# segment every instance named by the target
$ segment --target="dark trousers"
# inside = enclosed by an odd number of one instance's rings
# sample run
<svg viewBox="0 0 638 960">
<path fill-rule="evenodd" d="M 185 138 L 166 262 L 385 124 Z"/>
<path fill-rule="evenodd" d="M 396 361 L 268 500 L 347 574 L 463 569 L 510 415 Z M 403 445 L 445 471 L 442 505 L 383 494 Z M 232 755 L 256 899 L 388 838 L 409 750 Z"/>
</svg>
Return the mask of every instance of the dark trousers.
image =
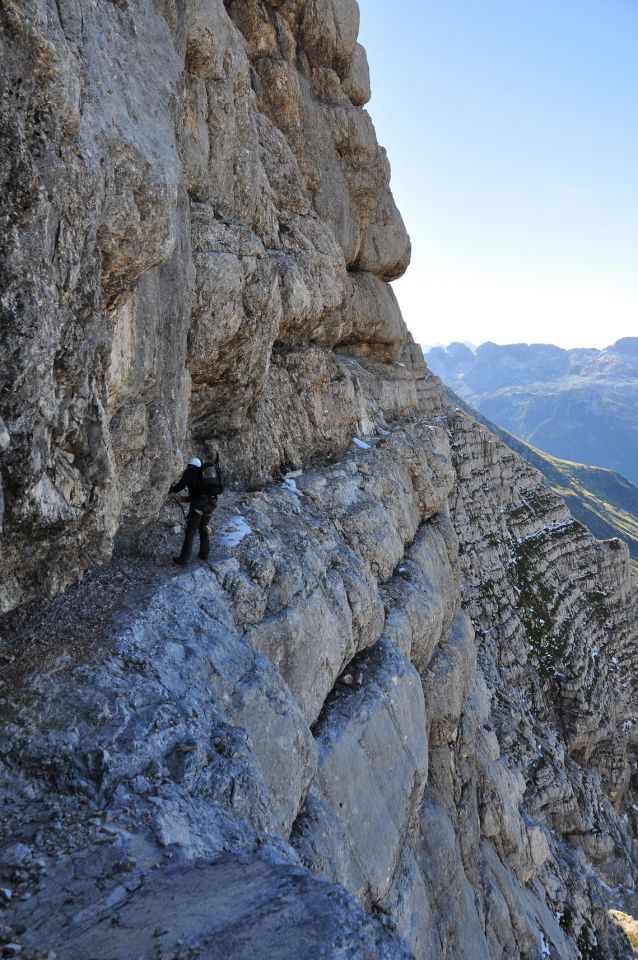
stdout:
<svg viewBox="0 0 638 960">
<path fill-rule="evenodd" d="M 192 505 L 188 512 L 187 522 L 183 545 L 180 555 L 180 561 L 187 564 L 190 560 L 195 536 L 199 530 L 200 543 L 199 552 L 199 557 L 204 560 L 208 558 L 210 547 L 209 535 L 207 525 L 213 513 L 196 509 Z"/>
</svg>

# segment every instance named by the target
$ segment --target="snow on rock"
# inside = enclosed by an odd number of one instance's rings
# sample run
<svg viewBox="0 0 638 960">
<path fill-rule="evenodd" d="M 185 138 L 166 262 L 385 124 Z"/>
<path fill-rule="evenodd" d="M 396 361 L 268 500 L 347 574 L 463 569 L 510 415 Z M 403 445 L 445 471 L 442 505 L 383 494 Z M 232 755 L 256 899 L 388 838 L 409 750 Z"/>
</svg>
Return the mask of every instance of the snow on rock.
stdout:
<svg viewBox="0 0 638 960">
<path fill-rule="evenodd" d="M 226 546 L 233 548 L 237 546 L 246 536 L 252 532 L 252 529 L 245 519 L 242 515 L 235 515 L 226 522 L 220 530 L 219 534 L 221 543 Z"/>
<path fill-rule="evenodd" d="M 304 496 L 303 492 L 298 489 L 295 478 L 301 476 L 302 471 L 299 470 L 285 474 L 282 486 L 286 489 L 298 496 Z"/>
<path fill-rule="evenodd" d="M 544 935 L 541 930 L 540 936 L 541 956 L 544 958 L 551 957 L 551 948 Z"/>
</svg>

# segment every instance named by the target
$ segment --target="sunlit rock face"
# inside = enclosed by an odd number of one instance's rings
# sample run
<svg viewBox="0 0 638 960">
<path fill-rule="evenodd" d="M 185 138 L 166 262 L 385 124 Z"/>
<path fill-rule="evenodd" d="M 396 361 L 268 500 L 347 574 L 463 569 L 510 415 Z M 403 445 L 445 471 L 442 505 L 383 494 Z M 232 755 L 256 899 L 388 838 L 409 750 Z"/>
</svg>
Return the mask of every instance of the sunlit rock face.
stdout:
<svg viewBox="0 0 638 960">
<path fill-rule="evenodd" d="M 389 165 L 363 105 L 370 94 L 365 52 L 356 42 L 359 18 L 357 3 L 165 2 L 44 4 L 22 0 L 5 6 L 3 17 L 2 174 L 2 415 L 3 565 L 1 608 L 8 609 L 37 590 L 58 591 L 93 561 L 108 557 L 117 529 L 132 530 L 154 517 L 190 445 L 219 447 L 239 481 L 262 482 L 275 469 L 345 445 L 354 431 L 415 408 L 414 363 L 420 364 L 387 281 L 403 273 L 409 261 L 410 243 L 389 191 Z"/>
<path fill-rule="evenodd" d="M 539 482 L 539 475 L 470 418 L 442 406 L 436 414 L 393 420 L 387 430 L 278 484 L 221 498 L 210 563 L 172 577 L 157 568 L 151 582 L 123 556 L 102 576 L 116 592 L 115 612 L 90 632 L 90 581 L 51 602 L 37 628 L 18 611 L 3 618 L 3 630 L 12 632 L 10 683 L 3 686 L 2 807 L 8 836 L 0 856 L 7 933 L 33 958 L 45 947 L 70 957 L 153 956 L 159 940 L 165 952 L 189 949 L 205 957 L 310 958 L 343 956 L 397 958 L 563 958 L 632 956 L 614 917 L 635 914 L 635 725 L 636 589 L 623 545 L 594 541 Z M 70 633 L 93 642 L 70 646 L 61 624 L 77 621 Z"/>
<path fill-rule="evenodd" d="M 370 82 L 354 0 L 157 0 L 13 2 L 3 7 L 2 311 L 0 458 L 2 524 L 0 742 L 0 894 L 2 951 L 29 958 L 199 957 L 230 960 L 369 960 L 569 960 L 631 957 L 626 936 L 636 914 L 636 697 L 637 595 L 624 545 L 596 542 L 522 460 L 449 402 L 407 333 L 389 282 L 407 267 L 410 245 L 388 189 L 388 164 L 364 109 Z M 185 453 L 220 451 L 231 481 L 215 513 L 211 561 L 172 576 L 164 497 Z M 108 559 L 118 533 L 123 545 L 111 561 L 47 604 L 19 605 L 35 594 L 57 594 L 95 561 Z"/>
</svg>

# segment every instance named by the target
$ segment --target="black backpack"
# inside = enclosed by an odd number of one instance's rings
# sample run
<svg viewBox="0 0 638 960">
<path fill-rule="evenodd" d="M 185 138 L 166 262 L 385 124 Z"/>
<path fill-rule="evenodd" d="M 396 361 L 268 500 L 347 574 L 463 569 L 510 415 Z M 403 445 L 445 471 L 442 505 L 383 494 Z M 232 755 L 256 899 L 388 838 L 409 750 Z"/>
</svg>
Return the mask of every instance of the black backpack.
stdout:
<svg viewBox="0 0 638 960">
<path fill-rule="evenodd" d="M 219 466 L 210 462 L 205 462 L 200 469 L 200 477 L 197 486 L 197 494 L 215 497 L 219 496 L 224 490 L 224 482 L 222 472 Z"/>
</svg>

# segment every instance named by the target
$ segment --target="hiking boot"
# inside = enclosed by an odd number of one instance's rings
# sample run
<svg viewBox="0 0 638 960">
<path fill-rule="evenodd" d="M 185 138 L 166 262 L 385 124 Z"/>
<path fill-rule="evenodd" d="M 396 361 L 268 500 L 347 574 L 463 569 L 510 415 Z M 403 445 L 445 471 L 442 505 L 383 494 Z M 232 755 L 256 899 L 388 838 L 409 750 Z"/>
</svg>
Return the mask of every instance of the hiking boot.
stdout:
<svg viewBox="0 0 638 960">
<path fill-rule="evenodd" d="M 172 561 L 177 565 L 182 567 L 186 567 L 188 564 L 188 562 L 183 560 L 178 556 L 174 556 L 173 558 L 172 556 Z"/>
</svg>

